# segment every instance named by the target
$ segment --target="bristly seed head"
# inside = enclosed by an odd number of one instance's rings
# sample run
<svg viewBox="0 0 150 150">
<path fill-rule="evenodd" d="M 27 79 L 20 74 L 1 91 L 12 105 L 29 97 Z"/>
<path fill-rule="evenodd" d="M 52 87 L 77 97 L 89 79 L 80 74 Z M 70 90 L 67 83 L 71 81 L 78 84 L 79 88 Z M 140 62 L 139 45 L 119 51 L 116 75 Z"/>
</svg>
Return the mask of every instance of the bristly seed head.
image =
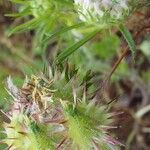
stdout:
<svg viewBox="0 0 150 150">
<path fill-rule="evenodd" d="M 6 132 L 7 138 L 3 141 L 9 146 L 11 150 L 15 149 L 28 150 L 32 149 L 39 150 L 46 150 L 50 149 L 54 150 L 57 148 L 66 150 L 69 149 L 96 150 L 97 149 L 111 149 L 111 148 L 115 149 L 117 145 L 121 145 L 118 141 L 108 135 L 109 130 L 112 126 L 108 127 L 113 121 L 113 113 L 109 113 L 105 105 L 101 106 L 97 105 L 93 101 L 88 98 L 84 92 L 88 92 L 88 88 L 86 91 L 83 83 L 89 79 L 86 72 L 86 78 L 80 79 L 74 77 L 70 78 L 72 82 L 68 82 L 68 79 L 65 78 L 64 74 L 60 77 L 58 77 L 59 73 L 56 73 L 57 77 L 51 78 L 49 83 L 40 77 L 33 76 L 25 81 L 22 88 L 17 88 L 12 82 L 11 78 L 8 78 L 7 83 L 7 89 L 14 99 L 13 105 L 10 111 L 10 122 L 4 124 L 5 134 Z"/>
</svg>

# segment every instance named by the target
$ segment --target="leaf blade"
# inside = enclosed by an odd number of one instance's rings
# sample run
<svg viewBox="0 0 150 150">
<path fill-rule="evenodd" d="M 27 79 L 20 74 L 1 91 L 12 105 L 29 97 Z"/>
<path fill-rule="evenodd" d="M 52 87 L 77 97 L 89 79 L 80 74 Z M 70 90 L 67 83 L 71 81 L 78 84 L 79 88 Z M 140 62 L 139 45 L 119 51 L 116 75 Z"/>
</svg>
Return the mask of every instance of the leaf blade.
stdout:
<svg viewBox="0 0 150 150">
<path fill-rule="evenodd" d="M 133 59 L 135 57 L 136 47 L 135 43 L 130 32 L 127 27 L 122 24 L 119 26 L 119 28 L 123 36 L 128 44 L 129 47 L 132 53 Z"/>
<path fill-rule="evenodd" d="M 38 18 L 34 18 L 24 23 L 13 28 L 8 31 L 8 36 L 10 36 L 15 33 L 18 33 L 27 31 L 35 28 L 39 26 L 40 22 L 45 18 L 47 17 L 47 14 L 44 15 Z"/>
<path fill-rule="evenodd" d="M 59 35 L 71 30 L 74 29 L 78 28 L 86 24 L 82 23 L 84 22 L 80 23 L 67 27 L 60 30 L 54 33 L 50 36 L 49 36 L 45 39 L 41 42 L 46 42 L 51 39 Z"/>
<path fill-rule="evenodd" d="M 86 37 L 74 44 L 70 47 L 66 49 L 57 56 L 54 62 L 56 64 L 58 64 L 64 61 L 67 57 L 73 53 L 82 46 L 96 35 L 99 31 L 100 30 L 95 30 L 95 31 L 87 35 Z"/>
</svg>

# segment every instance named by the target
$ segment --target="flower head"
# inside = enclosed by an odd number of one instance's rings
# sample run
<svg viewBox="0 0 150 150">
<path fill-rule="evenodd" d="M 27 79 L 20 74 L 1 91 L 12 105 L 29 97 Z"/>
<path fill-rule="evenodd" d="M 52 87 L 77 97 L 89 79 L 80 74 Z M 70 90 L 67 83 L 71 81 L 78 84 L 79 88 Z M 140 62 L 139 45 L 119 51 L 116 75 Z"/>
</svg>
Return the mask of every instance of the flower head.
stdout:
<svg viewBox="0 0 150 150">
<path fill-rule="evenodd" d="M 91 22 L 95 21 L 96 22 L 100 21 L 104 23 L 105 22 L 109 23 L 112 22 L 119 20 L 121 20 L 126 16 L 129 14 L 130 8 L 130 0 L 74 0 L 76 6 L 79 13 L 80 19 L 83 21 L 93 21 Z"/>
</svg>

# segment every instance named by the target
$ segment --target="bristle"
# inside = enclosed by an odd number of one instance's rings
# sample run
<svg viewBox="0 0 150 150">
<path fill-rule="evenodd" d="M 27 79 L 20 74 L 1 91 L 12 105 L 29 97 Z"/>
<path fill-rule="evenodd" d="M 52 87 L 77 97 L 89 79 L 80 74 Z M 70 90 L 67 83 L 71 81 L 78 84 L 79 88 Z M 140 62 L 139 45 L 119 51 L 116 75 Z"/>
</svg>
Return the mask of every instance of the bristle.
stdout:
<svg viewBox="0 0 150 150">
<path fill-rule="evenodd" d="M 13 147 L 13 144 L 11 145 L 6 149 L 9 150 Z"/>
<path fill-rule="evenodd" d="M 18 133 L 24 135 L 25 137 L 28 133 L 21 131 L 17 131 Z"/>
<path fill-rule="evenodd" d="M 58 145 L 56 148 L 57 149 L 58 149 L 64 144 L 67 139 L 68 138 L 64 138 Z"/>
<path fill-rule="evenodd" d="M 2 110 L 0 108 L 0 116 L 2 116 L 4 121 L 6 122 L 10 122 L 10 117 L 7 115 L 9 114 L 7 114 Z"/>
<path fill-rule="evenodd" d="M 95 150 L 100 150 L 98 145 L 94 139 L 91 141 L 93 141 L 94 147 Z"/>
<path fill-rule="evenodd" d="M 107 126 L 101 125 L 100 128 L 103 129 L 117 129 L 119 127 L 117 126 Z"/>
<path fill-rule="evenodd" d="M 6 128 L 15 129 L 15 127 L 13 126 L 6 126 Z"/>
</svg>

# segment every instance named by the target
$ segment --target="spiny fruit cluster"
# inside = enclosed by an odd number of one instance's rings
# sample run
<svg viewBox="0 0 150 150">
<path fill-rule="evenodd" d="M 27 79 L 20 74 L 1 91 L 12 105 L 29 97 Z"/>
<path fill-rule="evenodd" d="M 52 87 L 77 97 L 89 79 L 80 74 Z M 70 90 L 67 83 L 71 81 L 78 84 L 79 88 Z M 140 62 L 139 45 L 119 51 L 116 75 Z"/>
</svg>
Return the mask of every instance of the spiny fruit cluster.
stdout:
<svg viewBox="0 0 150 150">
<path fill-rule="evenodd" d="M 100 106 L 95 104 L 94 100 L 89 100 L 87 93 L 87 87 L 89 87 L 90 73 L 86 74 L 83 79 L 79 79 L 77 74 L 77 70 L 71 71 L 66 71 L 61 73 L 56 71 L 52 76 L 47 78 L 43 75 L 38 77 L 33 75 L 30 79 L 26 79 L 24 84 L 22 88 L 18 89 L 12 82 L 11 78 L 8 78 L 7 83 L 7 89 L 14 99 L 13 104 L 10 110 L 7 114 L 9 118 L 9 122 L 4 123 L 4 127 L 6 135 L 6 139 L 3 140 L 4 144 L 5 142 L 11 150 L 44 150 L 61 149 L 68 150 L 72 149 L 74 150 L 78 149 L 83 150 L 101 149 L 103 150 L 110 149 L 115 149 L 117 145 L 122 145 L 108 134 L 108 129 L 112 127 L 108 126 L 113 122 L 113 113 L 108 113 L 107 106 Z M 79 83 L 78 87 L 76 83 Z"/>
</svg>

